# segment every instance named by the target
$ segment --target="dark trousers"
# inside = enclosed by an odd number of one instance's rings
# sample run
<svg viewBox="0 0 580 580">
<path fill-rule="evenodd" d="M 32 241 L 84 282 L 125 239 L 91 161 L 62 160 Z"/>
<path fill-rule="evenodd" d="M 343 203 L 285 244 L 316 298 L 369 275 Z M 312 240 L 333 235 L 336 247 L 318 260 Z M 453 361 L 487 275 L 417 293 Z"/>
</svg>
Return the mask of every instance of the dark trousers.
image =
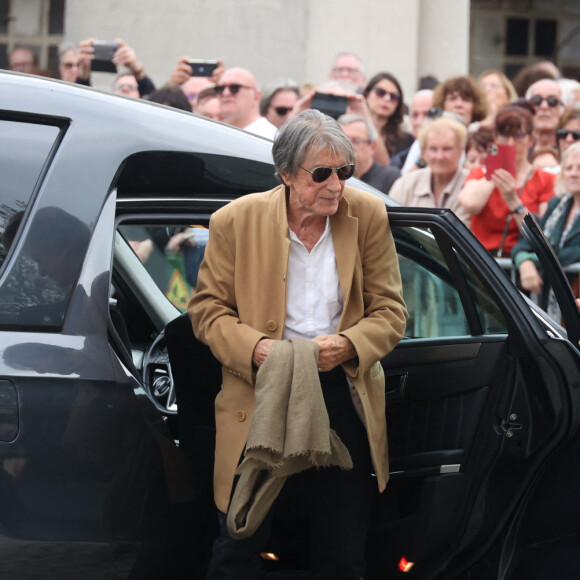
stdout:
<svg viewBox="0 0 580 580">
<path fill-rule="evenodd" d="M 288 478 L 282 493 L 299 493 L 301 502 L 306 498 L 309 512 L 311 534 L 310 543 L 312 579 L 357 580 L 363 576 L 365 567 L 364 554 L 370 509 L 376 481 L 371 475 L 372 467 L 366 431 L 354 408 L 343 370 L 339 367 L 330 372 L 319 374 L 331 426 L 337 433 L 350 452 L 354 466 L 351 471 L 338 468 L 311 469 Z M 220 523 L 220 533 L 214 544 L 213 553 L 207 580 L 258 580 L 261 576 L 260 554 L 269 536 L 272 517 L 270 513 L 252 537 L 242 540 L 233 540 L 227 532 L 226 516 L 218 512 Z"/>
</svg>

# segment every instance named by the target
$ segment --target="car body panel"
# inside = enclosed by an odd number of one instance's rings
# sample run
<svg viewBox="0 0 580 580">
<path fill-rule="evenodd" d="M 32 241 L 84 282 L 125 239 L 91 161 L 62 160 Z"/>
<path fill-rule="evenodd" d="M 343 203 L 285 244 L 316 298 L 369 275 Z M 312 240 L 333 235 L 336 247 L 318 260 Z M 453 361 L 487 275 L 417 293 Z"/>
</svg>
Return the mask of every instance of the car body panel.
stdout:
<svg viewBox="0 0 580 580">
<path fill-rule="evenodd" d="M 23 210 L 12 245 L 4 240 L 0 276 L 0 540 L 0 573 L 14 570 L 22 550 L 51 550 L 66 557 L 37 577 L 76 578 L 92 570 L 96 577 L 178 578 L 202 576 L 216 528 L 211 493 L 214 430 L 213 400 L 220 387 L 220 366 L 206 346 L 195 341 L 184 307 L 192 291 L 185 265 L 165 250 L 168 238 L 185 227 L 207 227 L 212 213 L 236 197 L 275 186 L 270 142 L 226 126 L 160 106 L 24 75 L 1 73 L 0 118 L 16 136 L 18 127 L 49 127 L 33 171 L 21 179 L 28 159 L 0 138 L 0 153 L 29 201 L 17 204 L 5 191 L 1 216 L 7 225 L 12 214 Z M 580 410 L 578 398 L 579 355 L 561 328 L 532 307 L 494 260 L 451 211 L 402 208 L 373 190 L 387 204 L 411 316 L 403 341 L 382 362 L 386 376 L 392 478 L 385 494 L 377 497 L 369 539 L 368 578 L 397 578 L 402 557 L 414 563 L 414 578 L 503 578 L 505 554 L 521 543 L 512 522 L 525 520 L 527 498 L 546 470 L 550 457 L 560 452 L 576 432 Z M 263 564 L 273 577 L 308 564 L 297 509 L 277 517 L 272 546 L 281 560 Z M 54 286 L 55 269 L 42 276 L 39 251 L 56 245 L 65 230 L 72 251 L 65 280 Z M 152 251 L 143 263 L 131 249 L 133 242 L 151 242 Z M 352 179 L 355 187 L 373 189 Z"/>
</svg>

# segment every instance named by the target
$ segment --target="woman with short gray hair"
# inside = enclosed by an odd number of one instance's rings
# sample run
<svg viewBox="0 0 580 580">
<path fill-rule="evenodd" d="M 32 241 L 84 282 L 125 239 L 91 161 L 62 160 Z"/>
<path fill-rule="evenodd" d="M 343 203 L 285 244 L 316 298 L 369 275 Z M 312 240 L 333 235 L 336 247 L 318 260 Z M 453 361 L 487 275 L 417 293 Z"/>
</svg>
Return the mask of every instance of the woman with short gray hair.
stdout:
<svg viewBox="0 0 580 580">
<path fill-rule="evenodd" d="M 281 79 L 269 85 L 263 93 L 260 105 L 260 114 L 278 128 L 290 117 L 293 109 L 300 96 L 300 89 L 298 84 L 294 81 L 290 79 Z"/>
<path fill-rule="evenodd" d="M 371 194 L 347 186 L 345 182 L 353 173 L 355 156 L 350 142 L 335 120 L 313 109 L 291 118 L 282 128 L 273 146 L 275 165 L 283 184 L 270 191 L 244 196 L 213 213 L 204 260 L 199 270 L 197 291 L 188 308 L 196 337 L 207 344 L 224 367 L 222 389 L 216 400 L 216 443 L 214 489 L 221 532 L 215 543 L 207 579 L 253 580 L 262 576 L 259 555 L 268 539 L 271 520 L 270 503 L 257 509 L 238 500 L 248 492 L 242 474 L 232 494 L 236 469 L 251 463 L 252 442 L 259 425 L 272 422 L 274 409 L 281 411 L 277 402 L 282 384 L 304 389 L 321 403 L 321 413 L 290 412 L 290 401 L 284 415 L 305 420 L 301 429 L 285 431 L 286 441 L 299 439 L 311 458 L 311 436 L 322 429 L 327 437 L 339 437 L 339 448 L 347 454 L 347 462 L 329 460 L 324 469 L 305 469 L 311 462 L 291 472 L 292 489 L 308 507 L 303 515 L 310 523 L 310 567 L 317 577 L 355 580 L 365 573 L 365 545 L 374 485 L 383 491 L 389 476 L 385 408 L 384 375 L 380 360 L 393 349 L 403 335 L 407 313 L 403 298 L 397 257 L 384 202 Z M 309 352 L 296 367 L 291 363 L 303 349 Z M 240 520 L 239 504 L 249 516 Z M 250 494 L 259 503 L 264 494 Z"/>
</svg>

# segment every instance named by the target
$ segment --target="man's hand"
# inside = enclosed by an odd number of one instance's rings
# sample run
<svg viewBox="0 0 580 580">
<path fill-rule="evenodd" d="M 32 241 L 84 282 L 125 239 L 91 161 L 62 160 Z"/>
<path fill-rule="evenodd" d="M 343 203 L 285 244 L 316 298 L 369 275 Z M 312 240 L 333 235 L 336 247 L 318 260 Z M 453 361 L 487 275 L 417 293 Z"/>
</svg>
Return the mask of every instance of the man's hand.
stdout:
<svg viewBox="0 0 580 580">
<path fill-rule="evenodd" d="M 258 368 L 261 366 L 270 352 L 273 345 L 274 341 L 273 339 L 261 339 L 257 344 L 254 350 L 252 361 L 255 367 Z"/>
<path fill-rule="evenodd" d="M 122 38 L 116 38 L 115 41 L 119 46 L 114 55 L 113 60 L 114 64 L 126 66 L 138 81 L 143 79 L 145 75 L 144 68 L 141 62 L 138 60 L 134 49 L 128 45 Z"/>
<path fill-rule="evenodd" d="M 355 358 L 357 355 L 355 348 L 349 339 L 341 335 L 335 334 L 330 335 L 320 335 L 312 340 L 319 344 L 319 351 L 318 366 L 320 371 L 325 372 L 330 371 L 343 362 Z"/>
</svg>

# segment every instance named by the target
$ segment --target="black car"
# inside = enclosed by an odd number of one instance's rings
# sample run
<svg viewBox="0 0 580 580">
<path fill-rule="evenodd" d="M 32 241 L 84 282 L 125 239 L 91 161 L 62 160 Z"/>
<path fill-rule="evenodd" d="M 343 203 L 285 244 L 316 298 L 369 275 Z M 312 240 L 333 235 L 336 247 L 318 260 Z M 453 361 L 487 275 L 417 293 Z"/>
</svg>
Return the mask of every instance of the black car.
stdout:
<svg viewBox="0 0 580 580">
<path fill-rule="evenodd" d="M 202 578 L 216 526 L 212 496 L 213 400 L 220 387 L 220 365 L 194 336 L 185 309 L 192 294 L 212 212 L 236 197 L 276 186 L 269 141 L 183 112 L 55 81 L 0 72 L 0 574 L 14 578 Z M 404 339 L 384 361 L 392 474 L 386 492 L 376 498 L 368 544 L 368 579 L 456 579 L 577 578 L 580 562 L 578 543 L 579 499 L 580 319 L 567 283 L 531 218 L 525 218 L 559 298 L 567 332 L 526 299 L 460 221 L 450 211 L 400 208 L 375 191 L 388 205 L 410 315 Z M 299 506 L 280 512 L 263 562 L 267 577 L 298 578 L 309 562 Z M 351 185 L 372 190 L 354 178 Z"/>
</svg>

